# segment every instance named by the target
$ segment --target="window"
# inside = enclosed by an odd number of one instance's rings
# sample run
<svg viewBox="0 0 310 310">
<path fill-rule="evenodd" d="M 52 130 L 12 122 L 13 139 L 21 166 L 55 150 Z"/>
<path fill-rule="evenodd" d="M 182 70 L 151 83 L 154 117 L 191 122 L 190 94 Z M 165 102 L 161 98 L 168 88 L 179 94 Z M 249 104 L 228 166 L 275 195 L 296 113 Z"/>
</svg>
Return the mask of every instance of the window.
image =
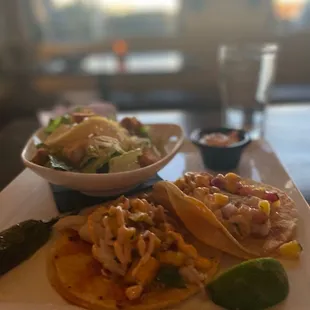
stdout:
<svg viewBox="0 0 310 310">
<path fill-rule="evenodd" d="M 275 13 L 279 21 L 278 28 L 284 34 L 288 32 L 305 30 L 310 29 L 310 0 L 273 0 Z"/>
<path fill-rule="evenodd" d="M 178 25 L 179 0 L 35 0 L 34 3 L 43 34 L 44 41 L 51 42 L 82 43 L 89 43 L 110 38 L 120 38 L 146 36 L 170 36 L 176 33 Z"/>
<path fill-rule="evenodd" d="M 309 57 L 310 45 L 307 30 L 310 30 L 310 0 L 274 0 L 270 1 L 254 0 L 236 0 L 232 1 L 222 0 L 31 0 L 35 9 L 42 40 L 38 46 L 38 71 L 49 74 L 77 75 L 114 74 L 123 71 L 138 73 L 156 73 L 165 71 L 163 67 L 170 72 L 208 70 L 209 84 L 215 86 L 216 58 L 217 45 L 222 42 L 259 40 L 278 41 L 281 47 L 277 79 L 282 83 L 301 83 L 309 80 L 308 67 L 304 65 Z M 115 41 L 123 41 L 127 43 L 126 60 L 122 59 L 112 52 Z"/>
<path fill-rule="evenodd" d="M 124 64 L 126 72 L 140 74 L 175 73 L 181 70 L 184 63 L 184 58 L 181 52 L 171 50 L 167 50 L 165 51 L 152 51 L 141 53 L 136 53 L 134 52 L 129 54 Z M 81 62 L 81 67 L 84 72 L 91 74 L 114 74 L 120 71 L 119 64 L 116 56 L 112 54 L 99 54 L 97 55 L 89 55 Z"/>
</svg>

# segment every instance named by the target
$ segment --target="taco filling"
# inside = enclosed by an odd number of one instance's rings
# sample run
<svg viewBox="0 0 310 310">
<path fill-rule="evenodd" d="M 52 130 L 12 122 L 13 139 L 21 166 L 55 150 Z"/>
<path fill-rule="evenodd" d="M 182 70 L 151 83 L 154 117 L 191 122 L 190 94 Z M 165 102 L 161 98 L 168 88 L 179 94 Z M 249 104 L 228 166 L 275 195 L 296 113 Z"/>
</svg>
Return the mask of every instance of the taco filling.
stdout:
<svg viewBox="0 0 310 310">
<path fill-rule="evenodd" d="M 54 227 L 63 235 L 55 243 L 50 264 L 53 270 L 50 279 L 55 288 L 66 298 L 76 303 L 88 307 L 94 303 L 106 309 L 107 299 L 114 304 L 112 308 L 125 307 L 140 304 L 148 304 L 148 309 L 158 308 L 176 303 L 188 297 L 209 281 L 217 268 L 218 260 L 200 256 L 194 246 L 186 242 L 178 229 L 176 222 L 167 213 L 163 207 L 145 199 L 121 197 L 109 205 L 96 208 L 93 212 L 88 215 L 69 216 L 60 220 Z M 93 284 L 89 284 L 88 289 L 80 290 L 80 283 L 87 268 L 94 269 L 95 265 L 97 272 L 92 271 L 83 281 L 90 282 L 96 278 L 96 286 L 87 296 L 85 292 L 89 291 Z M 71 253 L 86 255 L 88 264 L 79 264 L 74 271 L 74 277 L 69 276 L 67 269 L 71 269 L 78 256 Z M 104 296 L 103 292 L 111 288 L 112 284 L 118 293 Z M 60 261 L 67 259 L 71 256 L 70 265 L 66 267 Z M 97 285 L 101 286 L 100 298 L 95 296 Z M 74 251 L 71 247 L 77 247 Z M 78 283 L 75 278 L 79 279 Z"/>
<path fill-rule="evenodd" d="M 205 173 L 201 174 L 187 173 L 184 177 L 178 180 L 176 184 L 179 188 L 187 194 L 203 202 L 214 214 L 217 218 L 228 230 L 232 235 L 238 239 L 243 239 L 249 236 L 256 238 L 266 237 L 270 232 L 271 226 L 270 219 L 277 210 L 276 206 L 280 203 L 277 192 L 268 191 L 263 188 L 244 184 L 240 177 L 232 173 L 224 175 L 220 174 L 214 177 Z M 241 196 L 238 200 L 234 199 L 229 193 Z"/>
<path fill-rule="evenodd" d="M 234 255 L 248 257 L 232 249 L 231 241 L 248 254 L 255 256 L 261 256 L 276 250 L 281 245 L 291 240 L 294 234 L 297 220 L 296 209 L 294 203 L 286 194 L 271 186 L 245 179 L 233 173 L 221 174 L 214 176 L 205 172 L 199 173 L 188 172 L 173 184 L 168 182 L 161 182 L 156 186 L 157 190 L 164 187 L 174 210 L 186 225 L 190 227 L 191 223 L 200 220 L 201 216 L 205 216 L 207 226 L 217 232 L 216 237 L 203 235 L 203 230 L 197 232 L 195 236 L 209 245 L 220 248 L 219 243 L 223 243 L 221 249 Z M 197 201 L 203 203 L 198 206 Z"/>
</svg>

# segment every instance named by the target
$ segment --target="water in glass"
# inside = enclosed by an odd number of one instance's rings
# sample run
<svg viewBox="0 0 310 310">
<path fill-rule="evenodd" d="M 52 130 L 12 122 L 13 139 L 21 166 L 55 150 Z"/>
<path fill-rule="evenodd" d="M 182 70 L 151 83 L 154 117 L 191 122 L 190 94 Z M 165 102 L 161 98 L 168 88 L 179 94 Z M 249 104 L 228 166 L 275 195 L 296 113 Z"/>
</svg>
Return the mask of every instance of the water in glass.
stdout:
<svg viewBox="0 0 310 310">
<path fill-rule="evenodd" d="M 266 106 L 269 100 L 269 92 L 272 84 L 275 67 L 275 59 L 277 46 L 273 44 L 267 45 L 253 45 L 231 46 L 225 45 L 220 47 L 218 56 L 219 64 L 219 84 L 222 101 L 222 126 L 245 129 L 249 131 L 253 139 L 261 138 L 264 134 L 264 125 Z"/>
</svg>

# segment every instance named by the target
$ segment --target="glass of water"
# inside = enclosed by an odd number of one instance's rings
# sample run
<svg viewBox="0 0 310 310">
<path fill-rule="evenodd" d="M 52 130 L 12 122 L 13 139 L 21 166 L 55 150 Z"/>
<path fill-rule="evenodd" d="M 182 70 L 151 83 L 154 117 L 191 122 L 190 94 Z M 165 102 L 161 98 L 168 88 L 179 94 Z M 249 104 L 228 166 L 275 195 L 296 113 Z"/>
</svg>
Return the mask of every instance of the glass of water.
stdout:
<svg viewBox="0 0 310 310">
<path fill-rule="evenodd" d="M 265 113 L 267 105 L 269 101 L 269 95 L 273 80 L 276 67 L 276 63 L 278 47 L 276 44 L 245 44 L 243 45 L 224 45 L 220 46 L 218 51 L 219 73 L 219 84 L 222 103 L 222 126 L 231 127 L 238 129 L 244 129 L 249 131 L 252 138 L 255 139 L 262 138 L 264 134 Z"/>
</svg>

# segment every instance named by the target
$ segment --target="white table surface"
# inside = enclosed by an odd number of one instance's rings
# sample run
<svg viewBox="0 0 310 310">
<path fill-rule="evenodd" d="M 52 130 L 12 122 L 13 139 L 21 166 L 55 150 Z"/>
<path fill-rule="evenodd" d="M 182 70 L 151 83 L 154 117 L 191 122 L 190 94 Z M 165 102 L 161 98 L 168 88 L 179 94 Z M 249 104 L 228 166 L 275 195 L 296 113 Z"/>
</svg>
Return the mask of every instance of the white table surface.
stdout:
<svg viewBox="0 0 310 310">
<path fill-rule="evenodd" d="M 1 230 L 26 219 L 34 218 L 35 219 L 39 219 L 50 218 L 57 214 L 57 210 L 53 199 L 49 184 L 38 176 L 28 169 L 26 169 L 0 193 L 0 226 Z"/>
</svg>

